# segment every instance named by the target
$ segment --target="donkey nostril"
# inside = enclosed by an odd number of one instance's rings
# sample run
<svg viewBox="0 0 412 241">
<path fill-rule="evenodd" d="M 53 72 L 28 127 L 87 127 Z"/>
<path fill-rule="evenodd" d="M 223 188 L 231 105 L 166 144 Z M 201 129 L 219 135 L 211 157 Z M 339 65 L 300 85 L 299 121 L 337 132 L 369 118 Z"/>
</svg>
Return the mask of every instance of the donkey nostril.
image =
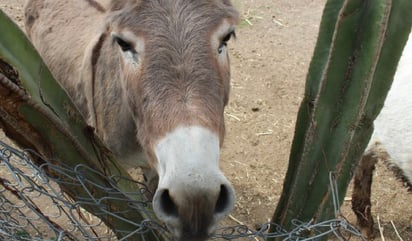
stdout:
<svg viewBox="0 0 412 241">
<path fill-rule="evenodd" d="M 226 211 L 227 207 L 228 207 L 229 203 L 228 204 L 230 198 L 229 195 L 229 191 L 225 185 L 221 185 L 220 187 L 220 191 L 215 207 L 215 213 L 221 213 L 225 211 Z"/>
<path fill-rule="evenodd" d="M 160 198 L 160 207 L 163 212 L 168 215 L 171 216 L 177 217 L 178 215 L 177 207 L 170 196 L 168 190 L 164 190 Z"/>
</svg>

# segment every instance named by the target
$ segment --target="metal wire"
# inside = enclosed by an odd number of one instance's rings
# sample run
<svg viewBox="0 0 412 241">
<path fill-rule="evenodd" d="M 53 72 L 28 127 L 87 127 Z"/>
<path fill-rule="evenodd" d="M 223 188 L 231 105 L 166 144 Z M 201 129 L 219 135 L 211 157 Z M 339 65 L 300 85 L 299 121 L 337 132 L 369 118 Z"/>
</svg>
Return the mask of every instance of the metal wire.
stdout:
<svg viewBox="0 0 412 241">
<path fill-rule="evenodd" d="M 103 214 L 110 216 L 114 220 L 124 219 L 117 213 L 108 211 L 103 204 L 105 199 L 114 196 L 110 195 L 104 198 L 95 198 L 88 188 L 90 184 L 103 190 L 108 194 L 122 192 L 116 185 L 118 179 L 123 177 L 105 177 L 112 186 L 109 188 L 100 186 L 87 179 L 82 174 L 86 172 L 90 173 L 96 171 L 84 165 L 79 165 L 72 169 L 62 166 L 57 166 L 44 159 L 44 164 L 37 166 L 32 162 L 30 156 L 37 155 L 32 152 L 18 150 L 0 141 L 0 239 L 18 241 L 33 240 L 38 241 L 83 240 L 98 241 L 127 240 L 131 235 L 140 234 L 143 241 L 149 232 L 158 240 L 172 239 L 164 225 L 153 220 L 145 220 L 140 223 L 135 223 L 129 220 L 124 220 L 135 226 L 134 232 L 125 233 L 121 239 L 117 239 L 115 233 L 122 233 L 122 230 L 111 230 L 99 219 L 82 208 L 83 204 L 94 205 Z M 293 220 L 294 229 L 288 232 L 278 225 L 271 223 L 265 223 L 257 230 L 241 225 L 218 228 L 211 240 L 266 240 L 270 238 L 278 238 L 284 240 L 317 240 L 323 236 L 333 235 L 339 240 L 345 240 L 349 237 L 363 240 L 359 231 L 342 218 L 315 223 Z M 63 175 L 82 187 L 88 194 L 89 198 L 80 200 L 73 200 L 61 190 L 59 186 L 64 180 L 47 176 L 45 170 L 51 170 L 59 176 Z M 138 202 L 131 198 L 127 200 L 129 212 L 150 212 L 147 207 L 152 204 L 148 201 Z M 330 174 L 330 181 L 334 199 L 335 213 L 339 215 L 339 206 L 335 180 L 333 174 Z M 127 198 L 136 195 L 140 195 L 148 190 L 144 184 L 139 183 L 140 189 L 133 193 L 123 193 Z M 161 237 L 157 235 L 160 231 L 165 235 Z M 126 180 L 135 183 L 135 180 Z"/>
</svg>

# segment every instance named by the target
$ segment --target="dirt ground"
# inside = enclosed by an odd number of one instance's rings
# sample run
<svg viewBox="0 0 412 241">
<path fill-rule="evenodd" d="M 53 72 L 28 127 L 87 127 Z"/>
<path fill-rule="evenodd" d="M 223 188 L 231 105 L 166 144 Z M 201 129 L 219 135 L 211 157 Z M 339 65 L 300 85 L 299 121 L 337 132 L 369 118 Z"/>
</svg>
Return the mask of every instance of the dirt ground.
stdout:
<svg viewBox="0 0 412 241">
<path fill-rule="evenodd" d="M 302 98 L 306 74 L 316 39 L 320 20 L 325 0 L 234 0 L 235 4 L 241 13 L 242 21 L 237 30 L 237 40 L 230 43 L 232 70 L 232 86 L 230 103 L 226 110 L 227 133 L 221 157 L 222 168 L 235 187 L 237 198 L 236 206 L 231 218 L 226 221 L 230 225 L 236 224 L 235 219 L 251 227 L 269 221 L 273 213 L 280 196 L 294 130 L 297 110 Z M 385 240 L 400 240 L 395 233 L 395 226 L 403 240 L 412 240 L 412 212 L 411 195 L 406 189 L 383 164 L 379 162 L 374 177 L 372 202 L 374 219 L 379 218 Z M 0 0 L 0 8 L 11 16 L 22 26 L 22 0 Z M 344 214 L 348 220 L 354 222 L 354 216 L 350 210 L 350 193 L 348 193 L 342 208 Z M 377 240 L 382 239 L 376 226 Z M 0 138 L 4 138 L 0 133 Z"/>
</svg>

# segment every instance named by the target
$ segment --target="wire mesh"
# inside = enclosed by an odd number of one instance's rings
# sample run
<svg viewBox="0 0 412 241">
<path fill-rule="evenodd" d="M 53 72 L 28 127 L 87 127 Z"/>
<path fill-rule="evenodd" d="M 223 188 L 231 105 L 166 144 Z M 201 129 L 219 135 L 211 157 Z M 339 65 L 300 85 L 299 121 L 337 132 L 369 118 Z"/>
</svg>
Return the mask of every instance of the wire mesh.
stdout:
<svg viewBox="0 0 412 241">
<path fill-rule="evenodd" d="M 43 160 L 44 164 L 37 166 L 31 161 L 31 157 L 41 158 L 30 150 L 22 151 L 14 148 L 0 141 L 0 239 L 21 241 L 30 240 L 40 241 L 81 240 L 99 241 L 126 240 L 132 235 L 139 234 L 143 241 L 149 233 L 158 240 L 174 240 L 163 224 L 153 220 L 143 220 L 140 224 L 127 220 L 136 229 L 132 231 L 112 230 L 105 225 L 103 221 L 81 207 L 85 204 L 95 206 L 100 213 L 111 217 L 111 221 L 123 218 L 113 211 L 108 211 L 103 204 L 105 198 L 94 198 L 93 193 L 89 193 L 90 199 L 73 200 L 59 188 L 59 184 L 64 180 L 48 176 L 45 170 L 52 169 L 54 173 L 58 173 L 71 178 L 88 192 L 86 183 L 93 184 L 91 180 L 86 180 L 83 173 L 96 171 L 83 165 L 78 165 L 73 170 L 61 165 L 54 165 L 51 161 Z M 290 231 L 286 231 L 276 224 L 270 223 L 263 224 L 258 230 L 242 225 L 218 228 L 211 240 L 266 240 L 270 238 L 279 238 L 283 240 L 317 240 L 321 237 L 332 235 L 339 240 L 345 240 L 349 237 L 356 237 L 360 240 L 363 240 L 359 231 L 350 224 L 343 217 L 318 223 L 293 221 L 294 229 Z M 148 206 L 152 204 L 148 201 L 136 201 L 133 195 L 142 195 L 148 190 L 143 183 L 138 183 L 141 188 L 134 193 L 123 193 L 125 197 L 131 197 L 127 200 L 129 212 L 151 212 Z M 109 183 L 114 184 L 110 188 L 100 187 L 108 194 L 107 198 L 112 197 L 111 193 L 122 192 L 116 185 L 116 179 L 124 177 L 106 177 Z M 335 212 L 339 217 L 339 205 L 336 191 L 333 191 Z M 335 190 L 336 185 L 332 173 L 330 177 L 332 189 Z M 117 238 L 115 233 L 122 233 L 122 238 Z M 128 181 L 137 183 L 133 179 Z M 273 233 L 268 230 L 275 230 Z"/>
</svg>

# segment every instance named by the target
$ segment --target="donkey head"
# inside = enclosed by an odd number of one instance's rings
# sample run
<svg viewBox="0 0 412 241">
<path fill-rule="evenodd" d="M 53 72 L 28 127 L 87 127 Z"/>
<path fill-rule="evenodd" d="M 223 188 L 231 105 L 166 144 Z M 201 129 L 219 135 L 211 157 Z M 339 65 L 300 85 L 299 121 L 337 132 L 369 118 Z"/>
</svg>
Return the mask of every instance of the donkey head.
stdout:
<svg viewBox="0 0 412 241">
<path fill-rule="evenodd" d="M 180 240 L 201 240 L 207 238 L 213 231 L 217 223 L 233 209 L 235 196 L 232 186 L 219 169 L 219 151 L 224 135 L 224 108 L 228 101 L 230 74 L 227 43 L 234 34 L 234 25 L 237 21 L 237 13 L 228 0 L 142 0 L 138 1 L 114 1 L 109 19 L 110 27 L 111 47 L 115 49 L 122 74 L 121 83 L 125 98 L 137 128 L 137 139 L 145 152 L 151 165 L 156 171 L 159 177 L 158 187 L 153 200 L 153 206 L 156 214 Z"/>
</svg>

